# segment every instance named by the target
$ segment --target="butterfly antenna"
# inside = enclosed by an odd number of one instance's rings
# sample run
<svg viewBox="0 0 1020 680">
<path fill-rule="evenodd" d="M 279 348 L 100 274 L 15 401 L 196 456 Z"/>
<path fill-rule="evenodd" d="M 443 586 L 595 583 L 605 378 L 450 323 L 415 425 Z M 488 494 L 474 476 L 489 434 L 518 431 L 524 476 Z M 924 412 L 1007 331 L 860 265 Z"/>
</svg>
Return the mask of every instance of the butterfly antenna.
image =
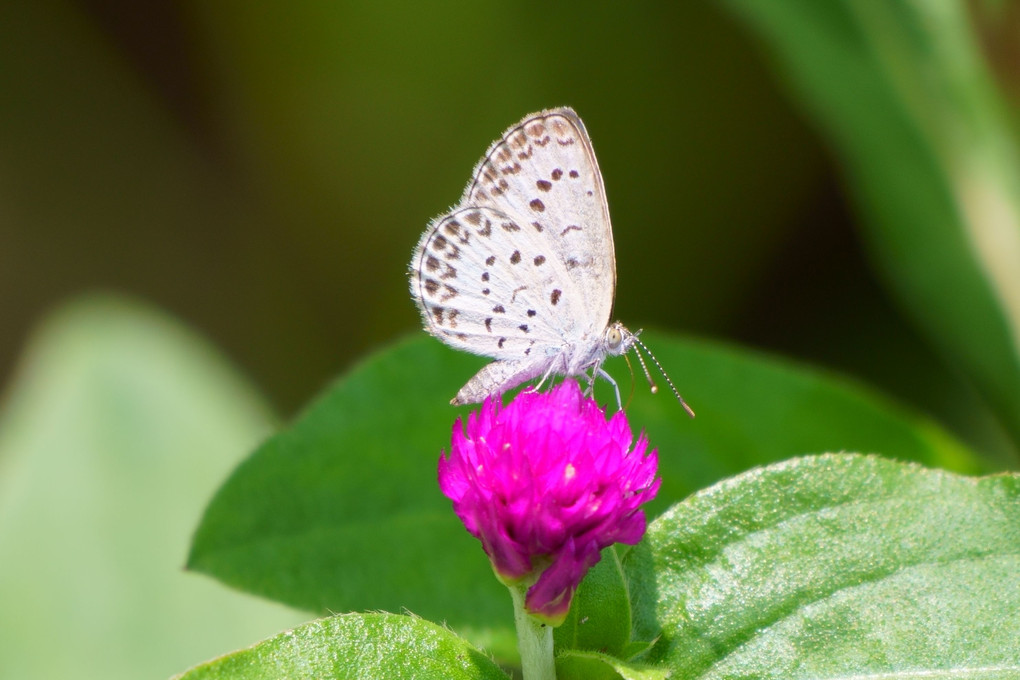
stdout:
<svg viewBox="0 0 1020 680">
<path fill-rule="evenodd" d="M 639 351 L 635 349 L 635 353 L 639 361 L 648 382 L 650 390 L 653 394 L 658 393 L 658 387 L 651 376 L 643 357 Z M 637 337 L 642 331 L 644 329 L 639 329 L 637 332 L 633 334 L 635 342 L 641 343 L 640 342 Z M 627 356 L 625 353 L 625 359 Z"/>
<path fill-rule="evenodd" d="M 655 356 L 641 340 L 637 336 L 636 332 L 633 337 L 635 343 L 639 350 L 635 352 L 640 361 L 653 393 L 657 392 L 657 388 L 650 374 L 642 357 L 640 349 L 647 353 L 649 357 L 667 382 L 670 388 L 681 405 L 691 418 L 695 417 L 695 413 L 682 397 L 672 381 Z"/>
</svg>

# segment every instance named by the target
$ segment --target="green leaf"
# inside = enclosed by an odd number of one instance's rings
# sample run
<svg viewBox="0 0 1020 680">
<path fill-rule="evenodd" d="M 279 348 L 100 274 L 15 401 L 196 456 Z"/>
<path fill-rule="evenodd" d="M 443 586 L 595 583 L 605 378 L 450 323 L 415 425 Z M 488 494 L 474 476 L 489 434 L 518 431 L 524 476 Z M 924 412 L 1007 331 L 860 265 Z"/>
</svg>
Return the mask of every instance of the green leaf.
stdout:
<svg viewBox="0 0 1020 680">
<path fill-rule="evenodd" d="M 580 649 L 604 652 L 614 656 L 621 656 L 630 639 L 631 629 L 631 617 L 629 595 L 620 560 L 614 546 L 603 550 L 600 562 L 588 572 L 575 594 L 566 620 L 553 631 L 556 650 Z"/>
<path fill-rule="evenodd" d="M 53 313 L 35 331 L 1 406 L 0 422 L 0 676 L 25 679 L 84 677 L 113 679 L 158 678 L 306 619 L 280 606 L 224 589 L 181 570 L 193 528 L 217 482 L 275 425 L 273 415 L 252 387 L 202 338 L 172 318 L 135 301 L 105 295 L 76 298 Z"/>
<path fill-rule="evenodd" d="M 490 679 L 507 680 L 508 676 L 488 657 L 446 629 L 433 623 L 409 616 L 379 613 L 340 615 L 312 622 L 245 649 L 204 664 L 178 676 L 179 680 L 203 680 L 230 679 L 247 680 L 287 678 L 291 680 L 333 678 L 381 678 L 427 680 L 481 680 Z"/>
<path fill-rule="evenodd" d="M 731 0 L 729 4 L 771 45 L 796 94 L 835 146 L 859 208 L 870 246 L 890 285 L 934 345 L 970 374 L 1020 448 L 1020 280 L 1017 275 L 1020 258 L 1020 149 L 1003 112 L 1003 103 L 981 58 L 965 3 L 897 0 L 876 3 L 851 0 L 762 2 Z"/>
<path fill-rule="evenodd" d="M 678 339 L 648 331 L 642 335 L 698 414 L 693 421 L 687 417 L 662 385 L 656 395 L 649 394 L 637 375 L 633 400 L 627 410 L 632 427 L 646 429 L 651 445 L 659 449 L 659 469 L 664 481 L 657 500 L 650 505 L 651 517 L 704 486 L 759 465 L 784 460 L 793 456 L 834 451 L 864 451 L 970 474 L 990 471 L 987 465 L 942 429 L 874 391 L 841 376 L 809 368 L 785 359 L 713 343 Z M 626 366 L 618 359 L 608 369 L 626 380 Z M 604 384 L 600 386 L 603 403 L 612 403 Z"/>
<path fill-rule="evenodd" d="M 752 471 L 695 494 L 652 523 L 643 543 L 629 553 L 624 563 L 632 589 L 636 632 L 645 640 L 660 636 L 645 660 L 667 664 L 677 678 L 785 677 L 1020 677 L 1020 521 L 1020 474 L 970 478 L 870 456 L 832 454 L 803 458 Z"/>
<path fill-rule="evenodd" d="M 292 426 L 266 441 L 229 479 L 210 504 L 194 538 L 188 567 L 213 575 L 230 585 L 312 611 L 406 610 L 433 620 L 448 621 L 508 659 L 516 655 L 511 599 L 505 587 L 496 580 L 478 541 L 465 531 L 436 484 L 436 465 L 441 448 L 448 447 L 455 412 L 449 405 L 457 377 L 471 372 L 472 358 L 440 348 L 438 343 L 421 338 L 373 356 L 324 393 Z"/>
<path fill-rule="evenodd" d="M 594 652 L 576 651 L 568 651 L 557 656 L 556 661 L 557 680 L 664 680 L 668 675 L 667 669 L 652 667 L 647 665 L 624 661 L 609 655 Z"/>
<path fill-rule="evenodd" d="M 515 656 L 510 597 L 493 576 L 480 544 L 464 530 L 436 486 L 436 463 L 441 449 L 449 446 L 450 429 L 457 413 L 447 402 L 484 361 L 452 350 L 423 335 L 372 356 L 323 394 L 292 426 L 266 441 L 227 481 L 210 504 L 194 538 L 188 566 L 235 587 L 312 611 L 406 610 L 448 624 L 506 660 Z M 650 333 L 644 336 L 677 377 L 700 416 L 689 420 L 670 395 L 639 390 L 629 411 L 634 428 L 645 427 L 659 452 L 663 485 L 656 507 L 665 507 L 695 489 L 752 466 L 796 454 L 837 449 L 862 449 L 964 470 L 981 469 L 975 458 L 941 430 L 859 387 L 775 361 L 713 346 Z M 613 361 L 608 369 L 625 378 L 623 361 Z"/>
</svg>

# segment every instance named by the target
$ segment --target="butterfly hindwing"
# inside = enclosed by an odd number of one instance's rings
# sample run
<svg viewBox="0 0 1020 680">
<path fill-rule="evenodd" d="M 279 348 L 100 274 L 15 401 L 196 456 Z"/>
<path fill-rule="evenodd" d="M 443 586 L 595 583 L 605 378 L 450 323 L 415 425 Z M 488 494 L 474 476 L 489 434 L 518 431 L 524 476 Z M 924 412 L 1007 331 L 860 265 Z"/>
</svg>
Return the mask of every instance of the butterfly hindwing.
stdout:
<svg viewBox="0 0 1020 680">
<path fill-rule="evenodd" d="M 541 232 L 491 208 L 459 208 L 435 221 L 422 237 L 412 263 L 411 288 L 429 332 L 456 348 L 499 359 L 521 359 L 546 357 L 570 343 L 576 333 L 575 320 L 584 313 L 580 291 L 551 250 L 548 238 Z"/>
</svg>

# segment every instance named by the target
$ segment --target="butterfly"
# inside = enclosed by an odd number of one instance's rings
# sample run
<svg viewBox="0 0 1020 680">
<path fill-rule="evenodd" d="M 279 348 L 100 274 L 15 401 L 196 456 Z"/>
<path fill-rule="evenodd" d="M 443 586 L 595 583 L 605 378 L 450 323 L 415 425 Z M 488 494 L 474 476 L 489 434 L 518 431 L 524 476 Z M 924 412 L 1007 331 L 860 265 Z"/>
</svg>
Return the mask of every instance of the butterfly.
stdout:
<svg viewBox="0 0 1020 680">
<path fill-rule="evenodd" d="M 637 344 L 647 352 L 637 335 L 611 319 L 616 285 L 615 253 L 606 193 L 592 144 L 582 121 L 571 108 L 564 107 L 529 114 L 495 141 L 475 168 L 472 179 L 455 208 L 429 222 L 410 261 L 410 289 L 428 332 L 454 348 L 494 358 L 463 386 L 451 402 L 455 405 L 476 403 L 540 376 L 539 386 L 553 374 L 585 377 L 590 391 L 597 376 L 611 382 L 620 405 L 619 385 L 601 366 L 608 357 L 624 354 Z M 680 403 L 693 415 L 667 377 Z"/>
</svg>

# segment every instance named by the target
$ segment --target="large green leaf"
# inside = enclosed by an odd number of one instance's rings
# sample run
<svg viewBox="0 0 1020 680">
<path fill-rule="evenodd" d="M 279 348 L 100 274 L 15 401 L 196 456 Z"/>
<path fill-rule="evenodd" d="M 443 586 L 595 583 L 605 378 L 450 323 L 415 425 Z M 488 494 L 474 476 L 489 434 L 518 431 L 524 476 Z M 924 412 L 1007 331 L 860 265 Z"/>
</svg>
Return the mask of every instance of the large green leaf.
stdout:
<svg viewBox="0 0 1020 680">
<path fill-rule="evenodd" d="M 771 44 L 798 95 L 835 146 L 860 209 L 869 243 L 891 286 L 932 342 L 967 372 L 995 408 L 1000 419 L 1020 448 L 1020 150 L 1001 111 L 1003 106 L 978 52 L 964 2 L 917 2 L 909 0 L 878 2 L 795 0 L 764 2 L 730 0 L 730 5 Z"/>
<path fill-rule="evenodd" d="M 177 321 L 136 302 L 108 296 L 89 296 L 72 302 L 52 314 L 33 335 L 0 411 L 0 677 L 23 680 L 56 678 L 155 679 L 298 622 L 299 615 L 280 606 L 232 592 L 182 571 L 191 532 L 216 484 L 274 424 L 273 416 L 254 390 L 216 351 Z"/>
<path fill-rule="evenodd" d="M 619 657 L 623 655 L 630 639 L 632 625 L 629 596 L 620 560 L 614 546 L 603 550 L 601 561 L 590 570 L 574 596 L 566 620 L 554 630 L 554 643 L 557 651 L 576 649 L 603 652 Z"/>
<path fill-rule="evenodd" d="M 665 680 L 668 676 L 668 671 L 662 668 L 624 661 L 613 656 L 596 652 L 569 651 L 558 656 L 556 660 L 556 668 L 557 680 Z"/>
<path fill-rule="evenodd" d="M 279 678 L 315 680 L 326 678 L 384 678 L 396 680 L 507 680 L 508 676 L 491 659 L 447 630 L 433 623 L 412 617 L 392 614 L 346 614 L 309 623 L 243 650 L 212 661 L 178 676 L 178 680 L 275 680 Z"/>
<path fill-rule="evenodd" d="M 478 542 L 465 532 L 436 486 L 436 462 L 441 448 L 447 447 L 456 411 L 447 402 L 482 362 L 422 335 L 369 358 L 324 393 L 292 426 L 266 441 L 226 482 L 209 506 L 194 539 L 188 566 L 244 590 L 314 611 L 407 610 L 430 619 L 446 621 L 508 658 L 514 654 L 510 597 L 493 576 Z M 942 431 L 861 388 L 807 370 L 713 346 L 649 333 L 645 337 L 676 376 L 700 415 L 691 421 L 669 394 L 652 395 L 640 388 L 628 411 L 634 428 L 646 427 L 659 456 L 664 483 L 656 507 L 666 507 L 693 490 L 757 464 L 804 453 L 846 449 L 884 452 L 889 455 L 964 470 L 980 469 L 976 460 Z M 614 360 L 608 369 L 625 379 L 625 364 Z M 485 632 L 498 634 L 496 641 L 478 637 Z"/>
<path fill-rule="evenodd" d="M 631 584 L 636 633 L 642 639 L 657 639 L 647 660 L 668 665 L 675 678 L 791 678 L 877 677 L 1020 678 L 1020 475 L 1008 474 L 974 479 L 870 456 L 832 454 L 797 459 L 747 473 L 695 494 L 652 523 L 643 543 L 628 554 L 624 565 Z"/>
<path fill-rule="evenodd" d="M 836 451 L 864 451 L 967 473 L 989 471 L 985 464 L 939 427 L 864 386 L 837 375 L 800 366 L 793 362 L 741 349 L 647 333 L 642 336 L 674 378 L 698 415 L 690 421 L 663 387 L 656 396 L 649 393 L 638 376 L 629 413 L 633 427 L 646 429 L 652 445 L 659 449 L 659 467 L 664 481 L 658 498 L 651 506 L 653 515 L 691 493 L 721 479 L 765 463 L 783 460 L 798 455 Z M 617 361 L 614 374 L 625 378 L 626 367 Z M 605 386 L 600 384 L 603 402 L 612 401 Z"/>
</svg>

